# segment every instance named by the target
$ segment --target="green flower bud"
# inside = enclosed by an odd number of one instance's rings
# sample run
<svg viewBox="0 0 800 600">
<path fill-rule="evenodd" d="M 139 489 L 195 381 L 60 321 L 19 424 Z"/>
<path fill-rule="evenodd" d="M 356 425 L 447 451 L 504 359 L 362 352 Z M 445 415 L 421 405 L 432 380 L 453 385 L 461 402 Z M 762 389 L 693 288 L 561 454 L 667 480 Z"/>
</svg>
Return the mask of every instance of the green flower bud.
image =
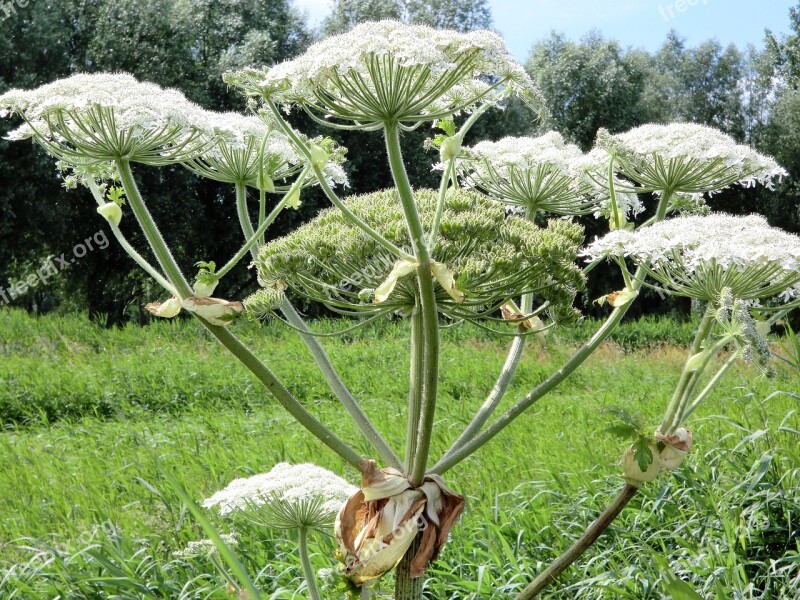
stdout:
<svg viewBox="0 0 800 600">
<path fill-rule="evenodd" d="M 320 145 L 316 144 L 310 144 L 309 148 L 312 166 L 322 169 L 327 163 L 330 158 L 330 154 Z"/>
<path fill-rule="evenodd" d="M 114 202 L 108 202 L 98 207 L 96 211 L 111 223 L 116 226 L 119 226 L 122 216 L 122 211 L 120 206 Z"/>
<path fill-rule="evenodd" d="M 463 139 L 461 136 L 456 135 L 456 136 L 445 138 L 442 142 L 440 150 L 440 157 L 442 162 L 445 163 L 456 158 L 461 154 L 461 150 Z"/>
</svg>

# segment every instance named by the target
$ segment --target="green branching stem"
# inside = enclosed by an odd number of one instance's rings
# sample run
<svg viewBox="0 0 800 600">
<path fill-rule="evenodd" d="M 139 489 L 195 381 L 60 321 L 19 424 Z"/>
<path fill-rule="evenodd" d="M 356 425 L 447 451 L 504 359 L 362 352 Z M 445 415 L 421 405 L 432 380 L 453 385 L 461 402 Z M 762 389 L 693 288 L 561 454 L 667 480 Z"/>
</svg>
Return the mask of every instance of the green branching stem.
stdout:
<svg viewBox="0 0 800 600">
<path fill-rule="evenodd" d="M 497 435 L 531 406 L 566 379 L 584 362 L 617 327 L 633 303 L 629 302 L 615 308 L 604 323 L 586 343 L 560 368 L 518 401 L 488 427 L 468 440 L 459 447 L 452 446 L 439 461 L 431 468 L 431 472 L 442 474 L 470 456 Z M 639 266 L 632 279 L 630 291 L 639 291 L 644 283 L 645 270 Z M 661 196 L 657 214 L 666 214 L 666 210 L 672 194 L 666 193 Z"/>
<path fill-rule="evenodd" d="M 414 196 L 403 161 L 398 127 L 397 123 L 387 122 L 384 127 L 388 158 L 394 181 L 403 209 L 417 264 L 417 277 L 419 289 L 419 309 L 421 314 L 424 351 L 424 366 L 421 380 L 422 388 L 417 437 L 412 468 L 409 477 L 412 485 L 418 486 L 422 483 L 426 470 L 435 414 L 439 371 L 438 367 L 439 353 L 439 332 L 438 313 L 431 270 L 432 260 L 425 242 L 425 237 L 417 209 Z"/>
<path fill-rule="evenodd" d="M 156 257 L 162 270 L 176 292 L 176 296 L 182 300 L 191 296 L 193 292 L 164 241 L 149 211 L 144 203 L 135 181 L 129 161 L 122 159 L 117 159 L 116 164 L 128 202 Z"/>
<path fill-rule="evenodd" d="M 626 483 L 615 499 L 583 534 L 565 553 L 560 556 L 543 572 L 517 596 L 515 600 L 530 600 L 534 598 L 551 583 L 592 545 L 610 525 L 636 494 L 639 488 Z"/>
<path fill-rule="evenodd" d="M 322 598 L 317 582 L 314 570 L 311 564 L 308 546 L 308 529 L 302 526 L 299 530 L 299 544 L 298 549 L 308 593 L 308 597 L 312 600 L 321 600 Z"/>
<path fill-rule="evenodd" d="M 407 473 L 412 470 L 414 462 L 414 455 L 417 444 L 419 412 L 422 401 L 422 387 L 421 380 L 425 365 L 423 325 L 421 312 L 417 306 L 411 316 L 410 378 L 407 418 L 407 424 L 405 458 L 405 469 Z"/>
<path fill-rule="evenodd" d="M 167 279 L 151 265 L 133 248 L 124 236 L 119 227 L 110 221 L 107 221 L 115 238 L 126 253 L 147 273 L 160 285 L 168 292 L 174 296 L 177 296 L 177 292 Z M 101 206 L 106 203 L 101 192 L 95 182 L 89 178 L 85 183 L 95 199 L 98 205 Z"/>
<path fill-rule="evenodd" d="M 249 227 L 251 234 L 247 236 L 247 241 L 240 249 L 216 274 L 218 279 L 220 279 L 239 263 L 244 256 L 250 251 L 256 252 L 264 233 L 286 206 L 287 202 L 302 184 L 302 182 L 308 172 L 307 168 L 295 182 L 290 189 L 267 216 L 261 220 L 258 229 L 252 232 L 252 225 Z M 246 194 L 246 190 L 240 190 L 240 184 L 237 184 L 237 211 L 239 215 L 240 224 L 243 229 L 250 223 L 246 207 L 246 201 L 244 197 L 240 202 L 240 192 Z"/>
<path fill-rule="evenodd" d="M 225 347 L 247 368 L 251 371 L 284 408 L 303 426 L 344 460 L 356 468 L 364 460 L 359 454 L 329 430 L 307 411 L 264 364 L 230 332 L 223 327 L 212 325 L 195 314 L 195 316 L 221 344 Z M 128 200 L 153 251 L 181 299 L 191 296 L 192 291 L 167 246 L 144 203 L 138 191 L 128 162 L 120 160 L 117 165 Z"/>
<path fill-rule="evenodd" d="M 255 237 L 255 232 L 252 225 L 247 206 L 247 193 L 246 184 L 238 181 L 235 185 L 236 193 L 237 213 L 242 231 L 243 231 L 246 242 Z M 258 243 L 248 248 L 254 261 L 257 257 L 258 249 Z"/>
<path fill-rule="evenodd" d="M 226 328 L 212 325 L 197 317 L 217 340 L 224 346 L 260 381 L 282 406 L 288 412 L 304 427 L 322 442 L 353 467 L 358 468 L 364 459 L 353 449 L 323 425 L 303 407 L 267 367 Z"/>
<path fill-rule="evenodd" d="M 326 180 L 322 169 L 315 165 L 314 172 L 324 192 L 328 198 L 347 218 L 381 246 L 396 256 L 403 259 L 409 259 L 411 256 L 390 242 L 351 211 L 347 207 L 331 188 Z M 285 133 L 310 164 L 314 164 L 309 147 L 292 128 L 285 121 L 276 106 L 271 102 L 266 102 L 283 133 Z"/>
<path fill-rule="evenodd" d="M 680 417 L 680 421 L 685 421 L 708 396 L 717 384 L 727 372 L 735 363 L 739 358 L 736 353 L 732 354 L 718 370 L 716 374 L 711 378 L 701 392 L 696 396 L 694 400 L 685 407 Z"/>
<path fill-rule="evenodd" d="M 446 162 L 440 184 L 439 197 L 433 222 L 427 243 L 428 251 L 432 252 L 438 236 L 444 207 L 447 188 L 451 180 L 455 183 L 455 164 L 457 157 L 453 157 Z M 458 139 L 460 144 L 463 142 L 465 136 L 469 130 L 490 105 L 488 104 L 483 104 L 475 110 L 465 122 L 454 137 Z"/>
<path fill-rule="evenodd" d="M 692 357 L 700 352 L 703 344 L 709 336 L 714 325 L 715 309 L 713 305 L 709 303 L 696 333 L 681 374 L 659 429 L 666 434 L 672 433 L 673 424 L 683 411 L 684 405 L 687 400 L 687 391 L 692 387 L 692 383 L 701 375 L 702 369 L 694 368 Z"/>
<path fill-rule="evenodd" d="M 368 417 L 339 375 L 319 341 L 311 332 L 305 322 L 287 299 L 283 301 L 281 311 L 287 320 L 298 332 L 309 350 L 331 389 L 360 430 L 386 464 L 399 469 L 402 467 L 400 460 Z"/>
</svg>

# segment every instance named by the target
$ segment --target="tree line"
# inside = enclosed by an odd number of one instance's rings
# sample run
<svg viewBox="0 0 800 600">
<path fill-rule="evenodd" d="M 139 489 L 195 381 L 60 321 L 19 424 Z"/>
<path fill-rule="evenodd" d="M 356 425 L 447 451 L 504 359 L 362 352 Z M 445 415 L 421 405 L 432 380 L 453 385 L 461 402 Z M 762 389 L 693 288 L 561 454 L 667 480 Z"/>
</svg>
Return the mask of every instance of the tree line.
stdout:
<svg viewBox="0 0 800 600">
<path fill-rule="evenodd" d="M 544 94 L 550 113 L 537 123 L 527 109 L 512 102 L 505 110 L 490 112 L 471 132 L 475 139 L 496 139 L 508 135 L 535 135 L 553 128 L 587 151 L 601 126 L 617 133 L 647 122 L 689 121 L 712 125 L 774 157 L 791 173 L 775 191 L 730 189 L 709 199 L 713 208 L 735 213 L 761 212 L 775 225 L 799 233 L 798 183 L 800 179 L 800 4 L 789 12 L 791 33 L 781 38 L 766 31 L 764 49 L 725 47 L 712 40 L 690 48 L 677 33 L 671 33 L 656 53 L 627 47 L 594 31 L 574 42 L 556 33 L 534 44 L 525 66 Z M 224 71 L 250 65 L 272 64 L 297 55 L 322 36 L 344 32 L 363 20 L 392 18 L 464 31 L 492 26 L 487 0 L 335 0 L 329 17 L 315 30 L 288 0 L 150 0 L 65 0 L 56 3 L 30 2 L 0 23 L 0 94 L 11 88 L 31 88 L 77 72 L 126 71 L 142 79 L 182 90 L 191 100 L 215 110 L 244 110 L 243 100 L 221 82 Z M 65 191 L 52 161 L 32 145 L 4 141 L 0 139 L 0 284 L 4 289 L 31 276 L 55 257 L 71 256 L 76 245 L 101 233 L 105 222 L 95 214 L 89 194 Z M 155 216 L 168 231 L 179 261 L 188 269 L 197 260 L 225 261 L 241 244 L 231 190 L 177 167 L 137 172 L 143 191 L 151 200 Z M 143 319 L 140 307 L 160 293 L 113 243 L 77 258 L 44 285 L 34 285 L 7 303 L 33 310 L 83 310 L 107 324 Z M 352 150 L 347 165 L 352 183 L 347 193 L 367 193 L 390 185 L 389 167 L 380 161 L 383 140 L 370 134 L 324 131 Z M 422 146 L 431 131 L 417 130 L 404 138 L 413 180 L 420 186 L 436 186 L 438 177 L 430 168 L 437 157 Z M 271 235 L 281 235 L 311 217 L 327 203 L 319 194 L 307 193 L 300 210 L 285 212 Z M 253 284 L 252 274 L 243 268 L 226 284 L 226 297 L 243 296 Z M 601 269 L 591 279 L 583 304 L 608 291 Z M 123 224 L 135 244 L 145 247 L 130 221 Z M 601 232 L 602 224 L 587 219 L 587 237 Z M 18 123 L 3 119 L 0 130 L 3 136 Z M 305 132 L 314 126 L 294 115 Z"/>
</svg>

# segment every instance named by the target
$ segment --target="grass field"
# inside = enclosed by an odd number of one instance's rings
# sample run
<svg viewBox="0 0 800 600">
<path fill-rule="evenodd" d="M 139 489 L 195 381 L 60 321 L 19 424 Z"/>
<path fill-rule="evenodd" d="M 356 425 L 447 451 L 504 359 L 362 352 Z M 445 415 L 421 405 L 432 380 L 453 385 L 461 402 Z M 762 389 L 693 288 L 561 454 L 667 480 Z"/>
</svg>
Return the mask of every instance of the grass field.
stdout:
<svg viewBox="0 0 800 600">
<path fill-rule="evenodd" d="M 33 318 L 17 311 L 0 311 L 0 419 L 5 427 L 0 442 L 0 598 L 227 598 L 223 576 L 208 562 L 173 557 L 188 541 L 204 537 L 166 480 L 175 478 L 199 501 L 236 478 L 269 470 L 277 461 L 316 462 L 356 482 L 356 476 L 284 414 L 245 372 L 192 322 L 162 322 L 146 328 L 100 329 L 77 317 Z M 672 578 L 681 578 L 703 598 L 797 599 L 800 577 L 800 373 L 785 365 L 771 382 L 745 367 L 736 367 L 692 421 L 696 445 L 683 467 L 646 487 L 607 534 L 545 598 L 677 598 Z M 625 446 L 605 433 L 604 408 L 621 405 L 658 423 L 685 355 L 679 345 L 691 338 L 692 323 L 648 321 L 626 327 L 615 344 L 607 344 L 579 371 L 480 452 L 447 474 L 448 485 L 467 496 L 467 511 L 427 582 L 429 598 L 509 598 L 580 534 L 621 484 L 616 464 Z M 402 449 L 407 378 L 407 334 L 402 323 L 387 323 L 323 342 L 346 381 L 394 448 Z M 439 419 L 432 456 L 439 457 L 480 404 L 504 360 L 507 340 L 467 327 L 444 331 Z M 285 381 L 310 410 L 364 453 L 368 452 L 293 333 L 280 325 L 234 327 Z M 237 523 L 240 556 L 269 598 L 304 598 L 300 565 L 288 536 Z M 557 368 L 593 323 L 585 323 L 576 331 L 557 334 L 544 349 L 530 345 L 508 397 L 509 402 Z M 332 539 L 318 535 L 312 546 L 315 567 L 331 566 Z M 337 325 L 326 321 L 317 327 L 329 331 Z M 222 531 L 231 523 L 215 519 Z"/>
</svg>

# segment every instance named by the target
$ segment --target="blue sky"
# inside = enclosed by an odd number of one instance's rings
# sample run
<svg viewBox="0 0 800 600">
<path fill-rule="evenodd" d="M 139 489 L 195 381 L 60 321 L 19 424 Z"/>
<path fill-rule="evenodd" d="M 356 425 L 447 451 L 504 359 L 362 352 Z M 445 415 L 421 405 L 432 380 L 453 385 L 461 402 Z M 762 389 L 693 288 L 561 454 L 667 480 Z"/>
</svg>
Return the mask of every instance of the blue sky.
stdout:
<svg viewBox="0 0 800 600">
<path fill-rule="evenodd" d="M 748 43 L 762 48 L 765 27 L 776 33 L 789 33 L 789 7 L 798 6 L 798 0 L 618 0 L 610 1 L 588 0 L 489 0 L 494 20 L 494 27 L 503 34 L 512 53 L 522 62 L 528 57 L 531 46 L 554 30 L 565 34 L 568 38 L 576 40 L 592 29 L 600 31 L 605 37 L 617 39 L 625 46 L 641 47 L 653 51 L 661 45 L 670 29 L 675 29 L 692 46 L 713 37 L 724 44 L 734 43 L 743 49 Z M 330 0 L 294 0 L 298 7 L 308 11 L 311 22 L 319 22 L 328 12 L 331 4 Z"/>
</svg>

